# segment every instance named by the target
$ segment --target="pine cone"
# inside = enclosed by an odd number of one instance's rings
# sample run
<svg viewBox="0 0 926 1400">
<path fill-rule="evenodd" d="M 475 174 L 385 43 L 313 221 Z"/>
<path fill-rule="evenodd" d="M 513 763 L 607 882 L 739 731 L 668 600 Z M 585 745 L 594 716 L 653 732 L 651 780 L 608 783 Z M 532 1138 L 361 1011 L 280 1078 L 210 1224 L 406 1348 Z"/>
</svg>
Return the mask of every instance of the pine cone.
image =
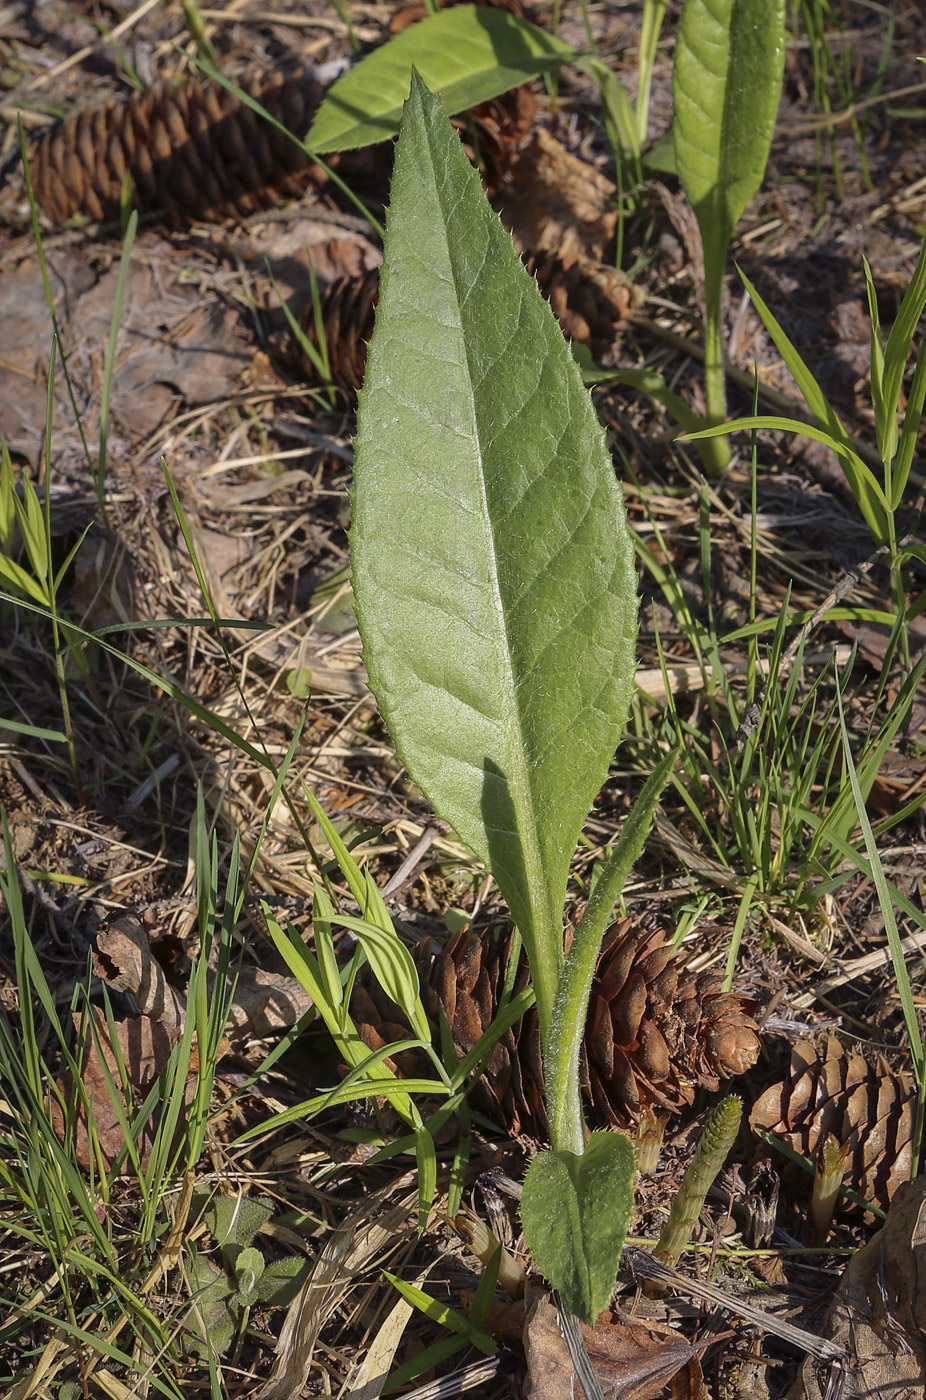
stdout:
<svg viewBox="0 0 926 1400">
<path fill-rule="evenodd" d="M 536 101 L 529 85 L 525 84 L 500 96 L 479 104 L 469 112 L 453 118 L 452 123 L 459 132 L 469 156 L 477 165 L 490 194 L 497 192 L 503 178 L 511 164 L 514 152 L 527 137 L 532 129 L 536 112 Z"/>
<path fill-rule="evenodd" d="M 789 1078 L 769 1088 L 753 1106 L 749 1123 L 782 1138 L 795 1150 L 815 1161 L 820 1143 L 831 1133 L 846 1152 L 848 1178 L 853 1188 L 867 1199 L 885 1209 L 899 1184 L 910 1177 L 916 1108 L 916 1086 L 911 1076 L 891 1072 L 881 1056 L 873 1067 L 856 1051 L 846 1052 L 835 1037 L 830 1037 L 825 1052 L 819 1053 L 810 1041 L 802 1041 L 793 1046 Z"/>
<path fill-rule="evenodd" d="M 583 263 L 564 264 L 551 253 L 527 258 L 525 265 L 535 276 L 542 293 L 548 299 L 566 337 L 588 345 L 597 360 L 611 347 L 630 306 L 631 290 L 616 271 Z M 359 278 L 345 277 L 333 282 L 322 300 L 322 319 L 332 381 L 353 399 L 363 379 L 367 345 L 373 330 L 375 307 L 378 299 L 379 269 L 370 269 Z M 312 305 L 303 316 L 303 331 L 316 350 L 319 344 Z M 313 384 L 318 382 L 317 372 L 307 357 L 299 356 L 299 366 Z"/>
<path fill-rule="evenodd" d="M 693 1102 L 698 1086 L 716 1090 L 721 1081 L 743 1072 L 755 1062 L 759 1048 L 758 1031 L 742 996 L 722 992 L 722 977 L 711 971 L 692 973 L 666 943 L 665 931 L 643 932 L 627 918 L 614 926 L 604 943 L 592 987 L 582 1055 L 582 1077 L 592 1121 L 597 1126 L 626 1126 L 652 1105 L 673 1111 Z M 495 1016 L 506 975 L 511 940 L 462 934 L 436 958 L 421 991 L 428 1017 L 436 1025 L 443 1008 L 460 1058 L 469 1051 Z M 542 1140 L 546 1135 L 539 1027 L 534 1009 L 500 1039 L 476 1090 L 476 1100 L 495 1121 Z M 370 981 L 352 1008 L 360 1035 L 373 1049 L 408 1034 L 397 1015 Z M 514 985 L 517 992 L 529 981 L 526 960 L 521 960 Z M 414 1073 L 411 1060 L 399 1066 L 402 1073 Z"/>
<path fill-rule="evenodd" d="M 286 186 L 295 172 L 306 169 L 310 160 L 295 142 L 260 117 L 218 82 L 195 79 L 182 86 L 160 81 L 146 91 L 71 114 L 42 136 L 29 159 L 37 201 L 52 222 L 59 223 L 79 214 L 100 222 L 118 220 L 123 180 L 129 177 L 135 207 L 142 213 L 163 212 L 174 227 L 192 217 L 223 216 L 262 207 L 269 186 Z M 319 84 L 302 70 L 292 75 L 253 76 L 239 85 L 296 137 L 304 137 L 322 93 Z"/>
<path fill-rule="evenodd" d="M 332 283 L 322 299 L 321 313 L 331 381 L 345 392 L 350 401 L 354 399 L 363 379 L 368 343 L 373 331 L 375 308 L 378 300 L 379 282 L 379 268 L 371 268 L 358 277 L 345 276 Z M 313 348 L 319 348 L 314 306 L 310 304 L 303 318 L 302 328 Z M 307 356 L 300 356 L 300 368 L 313 384 L 319 382 L 317 371 Z"/>
</svg>

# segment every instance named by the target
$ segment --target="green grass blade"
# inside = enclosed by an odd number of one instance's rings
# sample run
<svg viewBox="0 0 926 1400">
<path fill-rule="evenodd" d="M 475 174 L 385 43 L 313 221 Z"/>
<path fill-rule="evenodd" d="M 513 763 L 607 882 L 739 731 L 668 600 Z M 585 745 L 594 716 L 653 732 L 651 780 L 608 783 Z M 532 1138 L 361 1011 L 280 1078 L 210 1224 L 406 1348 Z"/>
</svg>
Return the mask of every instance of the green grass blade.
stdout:
<svg viewBox="0 0 926 1400">
<path fill-rule="evenodd" d="M 110 401 L 118 337 L 121 326 L 122 311 L 130 266 L 130 261 L 138 224 L 138 213 L 133 209 L 127 224 L 120 263 L 112 314 L 109 339 L 104 367 L 100 408 L 100 437 L 98 463 L 94 478 L 97 497 L 106 519 L 105 487 L 110 416 Z"/>
<path fill-rule="evenodd" d="M 885 411 L 889 412 L 896 428 L 896 416 L 905 368 L 919 323 L 926 304 L 926 240 L 920 250 L 915 269 L 890 332 L 884 354 L 884 391 Z"/>
<path fill-rule="evenodd" d="M 846 768 L 869 860 L 871 873 L 885 925 L 885 930 L 900 1001 L 908 1036 L 915 1076 L 922 1090 L 924 1079 L 924 1048 L 911 983 L 896 922 L 891 892 L 885 877 L 852 755 L 842 698 L 842 689 L 838 686 L 837 695 L 840 728 L 844 749 Z"/>
</svg>

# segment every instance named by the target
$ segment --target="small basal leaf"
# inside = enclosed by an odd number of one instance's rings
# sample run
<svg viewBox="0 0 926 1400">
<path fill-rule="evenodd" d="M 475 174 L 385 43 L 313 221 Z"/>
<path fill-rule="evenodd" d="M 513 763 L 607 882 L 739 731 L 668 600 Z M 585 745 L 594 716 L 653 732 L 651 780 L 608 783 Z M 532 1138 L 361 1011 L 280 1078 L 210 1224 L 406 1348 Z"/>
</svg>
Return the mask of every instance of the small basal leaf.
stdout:
<svg viewBox="0 0 926 1400">
<path fill-rule="evenodd" d="M 528 948 L 542 1027 L 548 1025 L 562 950 L 562 914 L 569 863 L 584 819 L 605 777 L 625 719 L 633 684 L 637 600 L 634 558 L 621 495 L 594 408 L 561 331 L 489 204 L 440 103 L 415 76 L 397 149 L 378 310 L 360 399 L 352 551 L 357 612 L 370 682 L 402 759 L 433 805 L 493 871 Z"/>
<path fill-rule="evenodd" d="M 763 178 L 780 97 L 784 58 L 784 0 L 686 0 L 678 31 L 673 82 L 675 113 L 673 129 L 677 171 L 703 231 L 706 262 L 713 244 L 726 248 L 738 218 Z"/>
<path fill-rule="evenodd" d="M 505 10 L 489 6 L 459 5 L 426 17 L 376 49 L 335 82 L 322 103 L 306 139 L 307 148 L 317 154 L 356 148 L 389 139 L 397 133 L 403 105 L 408 94 L 411 70 L 414 65 L 430 89 L 439 95 L 449 116 L 486 101 L 541 74 L 552 72 L 577 56 L 570 46 Z"/>
<path fill-rule="evenodd" d="M 581 1156 L 567 1151 L 541 1152 L 530 1165 L 524 1184 L 521 1211 L 525 1235 L 538 1268 L 561 1294 L 568 1309 L 590 1326 L 607 1305 L 613 1292 L 633 1202 L 634 1150 L 628 1138 L 619 1133 L 593 1132 Z"/>
</svg>

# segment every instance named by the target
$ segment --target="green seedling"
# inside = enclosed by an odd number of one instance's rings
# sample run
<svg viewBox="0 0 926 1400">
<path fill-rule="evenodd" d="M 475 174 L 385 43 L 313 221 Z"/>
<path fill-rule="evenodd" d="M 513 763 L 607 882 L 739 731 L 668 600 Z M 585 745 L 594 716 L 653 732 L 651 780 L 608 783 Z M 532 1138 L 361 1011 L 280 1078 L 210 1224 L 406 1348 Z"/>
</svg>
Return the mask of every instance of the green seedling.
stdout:
<svg viewBox="0 0 926 1400">
<path fill-rule="evenodd" d="M 725 416 L 725 379 L 722 334 L 722 294 L 727 252 L 737 221 L 763 179 L 780 98 L 784 57 L 784 0 L 686 0 L 676 42 L 673 86 L 675 109 L 673 136 L 677 172 L 696 217 L 701 234 L 704 262 L 705 340 L 705 381 L 708 422 L 721 423 Z M 718 476 L 730 462 L 726 445 L 715 454 L 709 474 Z"/>
<path fill-rule="evenodd" d="M 647 831 L 674 754 L 659 763 L 597 881 L 567 954 L 564 949 L 564 907 L 569 867 L 585 816 L 606 775 L 632 696 L 637 608 L 633 553 L 619 488 L 594 409 L 556 322 L 493 212 L 439 102 L 415 73 L 396 152 L 379 306 L 359 408 L 352 555 L 357 614 L 372 686 L 403 761 L 436 809 L 487 865 L 507 900 L 527 952 L 540 1022 L 552 1148 L 529 1168 L 522 1217 L 535 1259 L 577 1315 L 592 1320 L 611 1295 L 631 1202 L 633 1148 L 623 1136 L 598 1132 L 586 1143 L 579 1086 L 579 1052 L 590 984 L 606 924 Z"/>
<path fill-rule="evenodd" d="M 721 1101 L 712 1111 L 705 1125 L 691 1161 L 687 1168 L 680 1188 L 673 1200 L 669 1215 L 653 1252 L 655 1257 L 671 1267 L 675 1266 L 689 1242 L 693 1228 L 701 1212 L 708 1192 L 721 1169 L 738 1133 L 742 1114 L 742 1101 L 732 1096 Z"/>
<path fill-rule="evenodd" d="M 0 600 L 16 604 L 21 600 L 44 614 L 50 622 L 53 636 L 55 669 L 65 733 L 52 736 L 66 743 L 76 788 L 82 791 L 71 719 L 68 685 L 68 667 L 87 677 L 88 668 L 79 633 L 63 619 L 59 605 L 59 595 L 63 581 L 89 529 L 89 524 L 56 569 L 53 558 L 50 492 L 46 489 L 42 503 L 28 475 L 22 474 L 21 493 L 17 491 L 12 462 L 5 442 L 0 441 Z M 50 476 L 50 443 L 57 342 L 53 338 L 49 366 L 49 381 L 46 405 L 46 482 Z M 13 557 L 17 537 L 21 540 L 26 568 Z"/>
<path fill-rule="evenodd" d="M 849 1153 L 845 1145 L 840 1143 L 833 1133 L 827 1133 L 820 1144 L 817 1155 L 808 1226 L 808 1243 L 813 1244 L 824 1244 L 832 1225 L 835 1210 L 849 1159 Z"/>
<path fill-rule="evenodd" d="M 595 54 L 590 26 L 586 16 L 586 32 L 590 56 L 577 56 L 575 61 L 597 81 L 601 96 L 606 130 L 615 156 L 619 182 L 622 176 L 624 159 L 628 160 L 637 183 L 643 179 L 642 153 L 647 142 L 652 81 L 659 38 L 666 11 L 666 0 L 644 0 L 638 49 L 637 90 L 635 103 L 631 103 L 620 81 L 603 60 Z M 583 17 L 587 9 L 583 3 Z"/>
<path fill-rule="evenodd" d="M 263 1252 L 254 1243 L 259 1231 L 274 1217 L 274 1202 L 262 1197 L 218 1197 L 208 1205 L 193 1198 L 192 1211 L 205 1222 L 220 1247 L 221 1267 L 204 1254 L 194 1250 L 189 1264 L 189 1280 L 195 1296 L 185 1322 L 190 1350 L 205 1359 L 211 1355 L 220 1357 L 230 1351 L 235 1339 L 242 1336 L 254 1303 L 280 1308 L 291 1303 L 312 1272 L 312 1261 L 291 1254 L 268 1262 Z"/>
</svg>

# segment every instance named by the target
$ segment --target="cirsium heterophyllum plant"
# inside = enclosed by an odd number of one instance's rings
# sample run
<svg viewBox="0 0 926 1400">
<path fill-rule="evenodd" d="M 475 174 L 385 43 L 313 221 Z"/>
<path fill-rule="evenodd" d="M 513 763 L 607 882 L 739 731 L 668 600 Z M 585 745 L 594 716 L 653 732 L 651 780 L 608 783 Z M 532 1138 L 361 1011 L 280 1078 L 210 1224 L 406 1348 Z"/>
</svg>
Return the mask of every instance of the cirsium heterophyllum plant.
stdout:
<svg viewBox="0 0 926 1400">
<path fill-rule="evenodd" d="M 359 408 L 352 555 L 357 612 L 371 684 L 402 759 L 435 808 L 486 863 L 508 902 L 528 953 L 541 1028 L 552 1149 L 536 1158 L 525 1183 L 522 1219 L 536 1260 L 574 1312 L 591 1321 L 611 1295 L 630 1210 L 634 1152 L 625 1136 L 585 1133 L 579 1088 L 578 1057 L 590 984 L 606 921 L 650 822 L 671 759 L 650 778 L 614 852 L 608 857 L 567 954 L 564 948 L 564 908 L 569 868 L 584 818 L 605 777 L 626 717 L 633 686 L 637 607 L 633 550 L 620 493 L 593 406 L 554 318 L 491 208 L 439 101 L 414 73 L 396 151 L 378 311 Z"/>
</svg>

